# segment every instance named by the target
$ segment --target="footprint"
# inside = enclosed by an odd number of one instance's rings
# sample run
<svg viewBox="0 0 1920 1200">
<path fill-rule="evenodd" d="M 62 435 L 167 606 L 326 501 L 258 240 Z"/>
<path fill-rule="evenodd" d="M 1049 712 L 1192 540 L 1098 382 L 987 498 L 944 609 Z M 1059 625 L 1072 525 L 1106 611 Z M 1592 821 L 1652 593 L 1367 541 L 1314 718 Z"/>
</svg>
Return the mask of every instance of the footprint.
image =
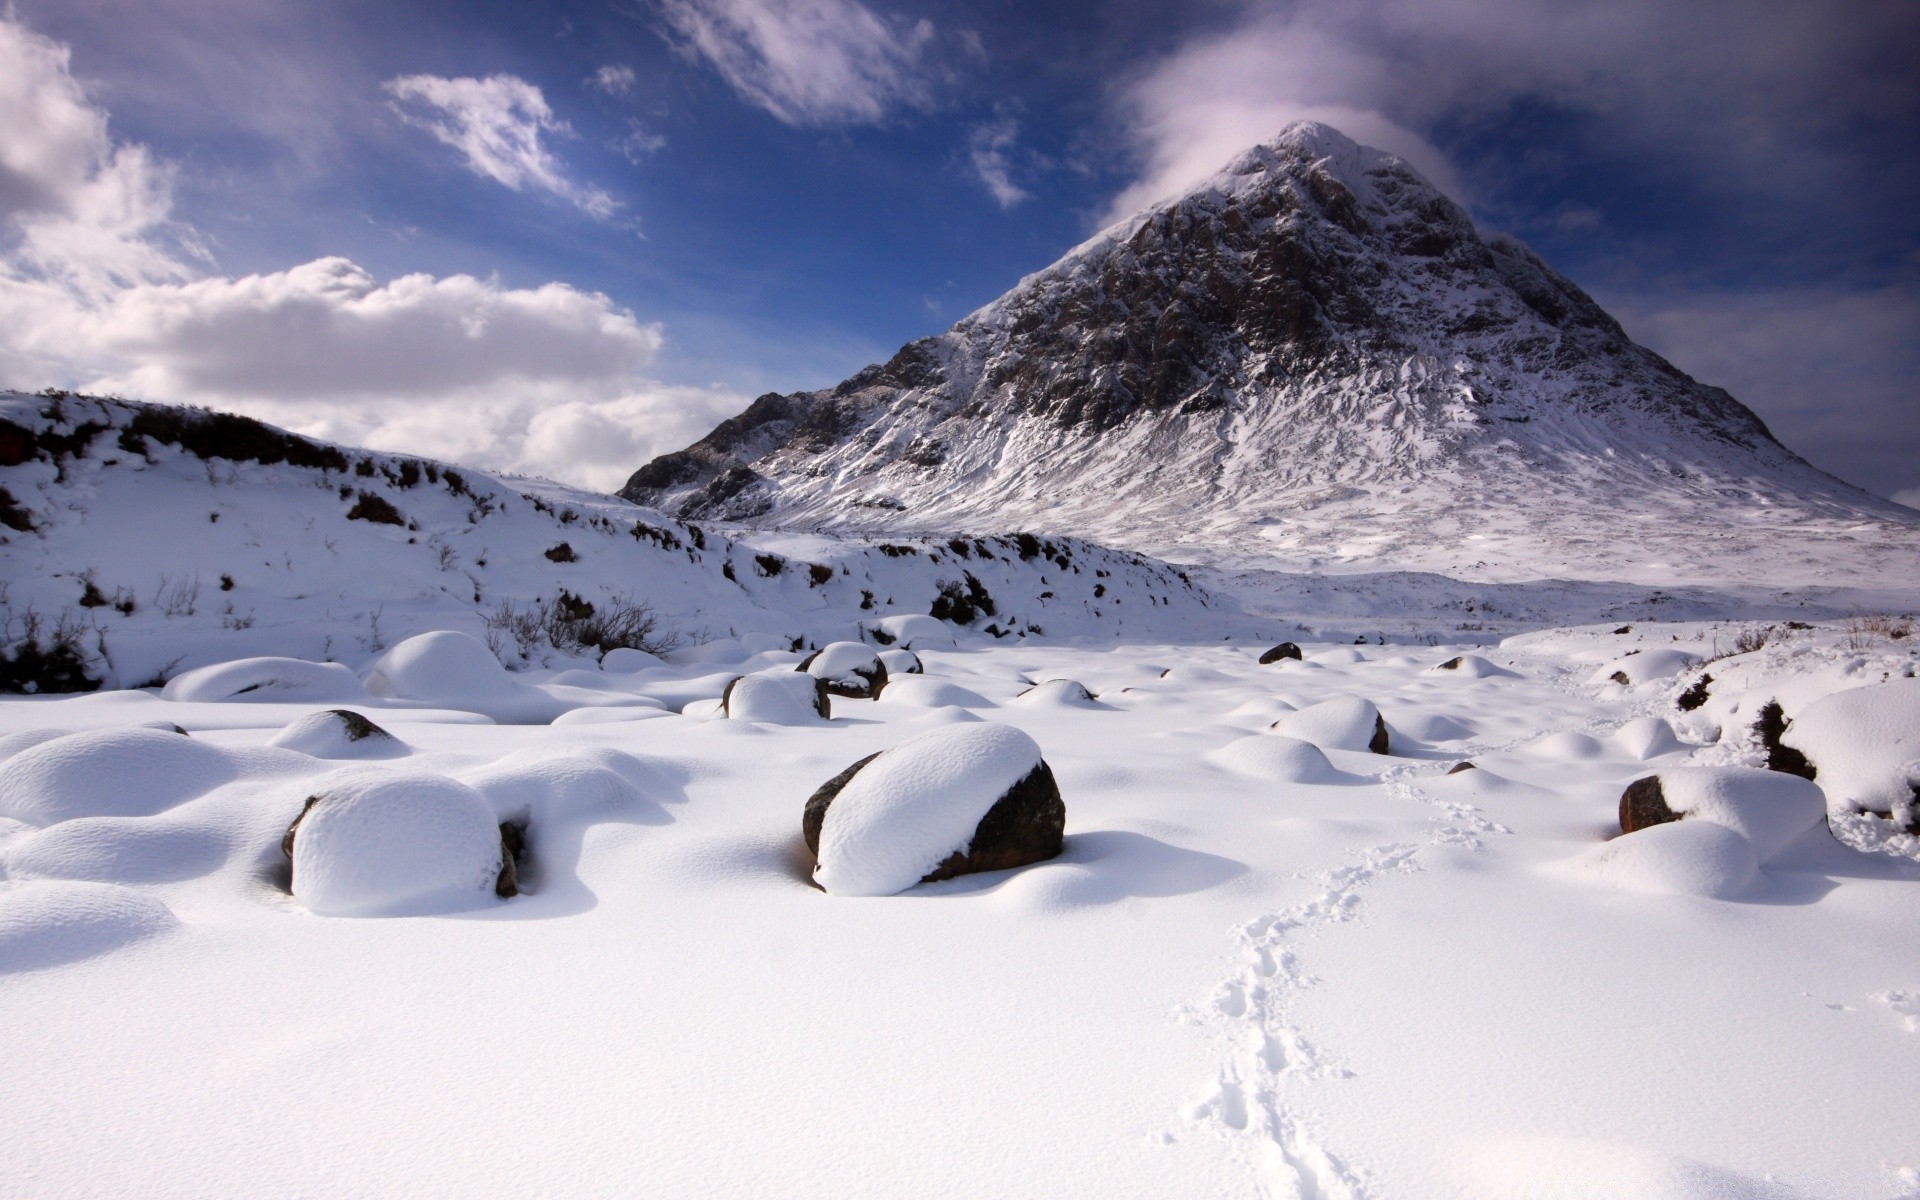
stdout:
<svg viewBox="0 0 1920 1200">
<path fill-rule="evenodd" d="M 1892 990 L 1875 994 L 1870 997 L 1884 1005 L 1901 1018 L 1901 1027 L 1906 1031 L 1912 1033 L 1920 1033 L 1920 992 Z"/>
</svg>

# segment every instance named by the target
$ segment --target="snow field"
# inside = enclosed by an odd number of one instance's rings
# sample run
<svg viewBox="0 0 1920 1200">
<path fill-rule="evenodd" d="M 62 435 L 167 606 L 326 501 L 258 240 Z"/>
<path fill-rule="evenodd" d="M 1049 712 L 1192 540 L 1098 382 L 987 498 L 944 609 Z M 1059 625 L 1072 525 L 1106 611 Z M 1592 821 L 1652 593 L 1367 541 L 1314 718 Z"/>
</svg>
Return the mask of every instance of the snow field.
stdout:
<svg viewBox="0 0 1920 1200">
<path fill-rule="evenodd" d="M 878 701 L 836 699 L 831 722 L 704 721 L 667 709 L 716 698 L 741 669 L 799 680 L 798 654 L 765 649 L 589 676 L 525 671 L 510 682 L 600 697 L 553 726 L 498 724 L 441 708 L 360 707 L 412 748 L 406 758 L 347 764 L 265 745 L 324 706 L 97 697 L 0 701 L 0 733 L 174 720 L 227 765 L 152 815 L 72 815 L 45 825 L 0 822 L 0 1012 L 10 1016 L 10 1087 L 0 1092 L 12 1176 L 25 1194 L 141 1195 L 528 1192 L 820 1196 L 1710 1196 L 1895 1197 L 1909 1191 L 1920 1046 L 1905 1006 L 1920 990 L 1920 866 L 1802 836 L 1761 864 L 1747 835 L 1697 816 L 1619 838 L 1620 791 L 1646 774 L 1755 765 L 1739 716 L 1673 709 L 1687 675 L 1632 688 L 1586 683 L 1595 666 L 1683 631 L 1650 626 L 1633 635 L 1561 630 L 1478 651 L 1503 674 L 1433 670 L 1463 646 L 1346 648 L 1316 668 L 1257 666 L 1258 645 L 1076 647 L 985 642 L 922 652 L 926 676 L 896 676 Z M 859 902 L 810 888 L 799 818 L 813 789 L 867 754 L 972 737 L 1012 773 L 1014 733 L 1045 755 L 1068 806 L 1066 850 L 1055 860 Z M 329 921 L 284 889 L 280 838 L 308 796 L 344 785 L 409 793 L 422 777 L 464 817 L 446 893 L 394 902 L 442 914 Z M 1393 730 L 1390 754 L 1288 738 L 1273 721 L 1357 698 Z M 1776 663 L 1740 696 L 1813 678 L 1866 682 L 1831 644 Z M 492 894 L 500 821 L 526 824 L 525 889 L 510 901 Z M 1095 705 L 1014 703 L 1049 679 L 1074 679 L 1101 697 Z M 972 708 L 901 704 L 894 688 L 917 682 L 967 692 Z M 380 820 L 437 825 L 444 811 L 395 794 Z M 1649 873 L 1631 860 L 1677 836 L 1684 845 Z M 901 783 L 932 796 L 937 763 L 918 762 Z M 59 739 L 0 758 L 0 795 L 19 761 Z M 875 789 L 878 813 L 906 813 L 891 789 Z M 246 1136 L 259 1127 L 299 1128 L 298 1140 Z"/>
</svg>

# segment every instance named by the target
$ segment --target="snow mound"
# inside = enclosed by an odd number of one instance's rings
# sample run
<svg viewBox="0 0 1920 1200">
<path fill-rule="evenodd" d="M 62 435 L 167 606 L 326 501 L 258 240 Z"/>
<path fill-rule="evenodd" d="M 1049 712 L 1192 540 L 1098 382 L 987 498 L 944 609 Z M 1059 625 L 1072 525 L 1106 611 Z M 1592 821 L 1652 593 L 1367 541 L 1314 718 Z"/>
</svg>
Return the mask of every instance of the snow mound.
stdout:
<svg viewBox="0 0 1920 1200">
<path fill-rule="evenodd" d="M 913 886 L 953 854 L 967 850 L 983 817 L 1006 793 L 1043 763 L 1040 747 L 1024 732 L 1003 724 L 982 722 L 954 725 L 915 735 L 866 763 L 839 792 L 827 810 L 820 832 L 814 879 L 829 893 L 850 896 L 890 896 Z"/>
<path fill-rule="evenodd" d="M 0 973 L 38 969 L 86 959 L 174 929 L 180 922 L 163 901 L 132 889 L 109 884 L 61 881 L 0 882 Z"/>
<path fill-rule="evenodd" d="M 1607 751 L 1605 744 L 1591 735 L 1574 731 L 1561 731 L 1541 737 L 1522 746 L 1520 750 L 1532 757 L 1565 761 L 1590 761 L 1606 757 Z"/>
<path fill-rule="evenodd" d="M 874 649 L 860 642 L 838 641 L 829 644 L 810 656 L 801 666 L 804 672 L 827 683 L 835 694 L 859 698 L 872 697 L 885 684 L 888 672 Z"/>
<path fill-rule="evenodd" d="M 1582 1139 L 1530 1138 L 1501 1141 L 1473 1156 L 1471 1185 L 1466 1194 L 1485 1200 L 1801 1200 L 1802 1194 L 1782 1185 L 1730 1172 L 1701 1162 L 1664 1155 L 1636 1147 Z"/>
<path fill-rule="evenodd" d="M 407 756 L 412 749 L 395 736 L 360 713 L 342 709 L 332 709 L 309 714 L 290 723 L 269 741 L 268 745 L 330 760 L 381 759 Z"/>
<path fill-rule="evenodd" d="M 1753 843 L 1739 832 L 1721 824 L 1703 820 L 1673 822 L 1654 826 L 1616 838 L 1574 860 L 1577 870 L 1589 877 L 1624 890 L 1658 894 L 1675 894 L 1724 899 L 1738 895 L 1754 881 L 1760 864 Z"/>
<path fill-rule="evenodd" d="M 1889 812 L 1913 806 L 1920 781 L 1920 680 L 1900 680 L 1838 692 L 1813 702 L 1796 714 L 1780 741 L 1802 752 L 1815 767 L 1819 784 L 1833 805 L 1847 809 Z"/>
<path fill-rule="evenodd" d="M 889 684 L 881 693 L 877 700 L 881 704 L 923 708 L 958 707 L 993 707 L 992 702 L 974 691 L 948 681 L 922 675 L 890 679 Z"/>
<path fill-rule="evenodd" d="M 1208 759 L 1236 773 L 1277 782 L 1304 783 L 1326 783 L 1359 782 L 1362 778 L 1337 769 L 1317 745 L 1294 737 L 1270 734 L 1257 734 L 1237 739 L 1207 754 Z"/>
<path fill-rule="evenodd" d="M 1366 658 L 1361 652 L 1350 647 L 1341 647 L 1315 653 L 1305 660 L 1325 666 L 1334 665 L 1349 665 L 1365 662 Z"/>
<path fill-rule="evenodd" d="M 254 657 L 218 663 L 187 671 L 168 681 L 160 692 L 164 700 L 183 702 L 351 702 L 369 699 L 369 692 L 351 670 L 342 664 L 281 657 Z"/>
<path fill-rule="evenodd" d="M 877 623 L 878 627 L 892 637 L 895 645 L 904 650 L 953 649 L 958 644 L 952 629 L 943 622 L 927 614 L 897 614 L 881 618 Z"/>
<path fill-rule="evenodd" d="M 1654 649 L 1618 658 L 1600 667 L 1587 679 L 1590 686 L 1621 682 L 1616 676 L 1624 676 L 1629 687 L 1669 678 L 1694 668 L 1699 660 L 1692 655 L 1672 649 Z"/>
<path fill-rule="evenodd" d="M 664 665 L 664 660 L 653 654 L 632 647 L 618 647 L 607 652 L 601 659 L 600 665 L 602 672 L 629 674 L 644 670 L 653 669 Z"/>
<path fill-rule="evenodd" d="M 494 654 L 478 640 L 461 632 L 441 630 L 410 637 L 390 649 L 373 664 L 366 677 L 366 690 L 379 697 L 446 703 L 451 707 L 461 707 L 460 701 L 511 696 L 519 689 Z"/>
<path fill-rule="evenodd" d="M 84 816 L 151 816 L 234 779 L 236 769 L 230 756 L 215 747 L 178 733 L 136 727 L 86 731 L 49 740 L 15 755 L 0 766 L 0 814 L 39 826 Z"/>
<path fill-rule="evenodd" d="M 742 676 L 729 684 L 722 698 L 722 710 L 727 718 L 781 725 L 816 725 L 830 718 L 830 701 L 825 698 L 820 680 L 809 674 L 781 672 Z"/>
<path fill-rule="evenodd" d="M 1377 707 L 1370 701 L 1351 695 L 1340 695 L 1282 716 L 1271 725 L 1273 731 L 1288 737 L 1310 742 L 1322 748 L 1386 753 L 1388 740 L 1383 719 Z"/>
<path fill-rule="evenodd" d="M 1090 691 L 1077 680 L 1056 678 L 1040 682 L 1015 697 L 1012 703 L 1029 707 L 1051 707 L 1096 708 L 1100 706 Z"/>
<path fill-rule="evenodd" d="M 1746 767 L 1702 766 L 1665 769 L 1657 776 L 1666 806 L 1685 819 L 1682 824 L 1702 822 L 1723 826 L 1748 838 L 1760 863 L 1765 863 L 1823 819 L 1828 808 L 1820 787 L 1795 775 Z"/>
<path fill-rule="evenodd" d="M 1472 678 L 1517 677 L 1515 672 L 1499 667 L 1483 657 L 1471 654 L 1465 654 L 1444 661 L 1430 668 L 1428 673 L 1441 676 Z"/>
<path fill-rule="evenodd" d="M 463 776 L 463 781 L 486 799 L 498 822 L 510 822 L 536 828 L 555 821 L 574 819 L 629 806 L 659 786 L 660 767 L 643 759 L 611 748 L 597 748 L 564 753 L 529 751 L 516 753 Z"/>
<path fill-rule="evenodd" d="M 1648 716 L 1627 721 L 1608 738 L 1613 746 L 1628 757 L 1642 761 L 1687 749 L 1686 745 L 1680 741 L 1668 723 L 1661 718 Z"/>
<path fill-rule="evenodd" d="M 758 654 L 776 650 L 785 651 L 788 644 L 780 639 L 757 635 L 749 635 L 743 638 L 725 638 L 691 646 L 670 652 L 667 657 L 668 661 L 677 664 L 722 665 L 738 665 Z"/>
<path fill-rule="evenodd" d="M 1417 713 L 1397 714 L 1392 729 L 1397 734 L 1403 733 L 1416 741 L 1431 743 L 1462 741 L 1474 737 L 1477 731 L 1471 724 L 1458 718 L 1438 713 Z"/>
<path fill-rule="evenodd" d="M 23 751 L 48 741 L 71 734 L 74 730 L 63 728 L 43 728 L 23 731 L 0 736 L 0 761 L 4 761 Z"/>
<path fill-rule="evenodd" d="M 404 915 L 474 908 L 492 902 L 503 859 L 499 825 L 487 800 L 474 788 L 445 776 L 381 774 L 342 779 L 327 786 L 298 821 L 292 851 L 292 892 L 312 912 L 340 916 Z"/>
<path fill-rule="evenodd" d="M 217 869 L 227 860 L 229 841 L 216 830 L 156 822 L 150 818 L 88 817 L 61 822 L 8 846 L 4 855 L 7 876 L 14 877 L 132 883 L 164 883 L 200 877 Z"/>
<path fill-rule="evenodd" d="M 887 649 L 878 652 L 878 658 L 886 668 L 890 677 L 905 674 L 924 674 L 924 666 L 918 656 L 910 650 L 898 649 Z"/>
<path fill-rule="evenodd" d="M 559 715 L 551 722 L 555 726 L 622 723 L 645 720 L 669 715 L 664 707 L 656 701 L 648 704 L 636 704 L 613 707 L 585 707 L 573 709 Z"/>
</svg>

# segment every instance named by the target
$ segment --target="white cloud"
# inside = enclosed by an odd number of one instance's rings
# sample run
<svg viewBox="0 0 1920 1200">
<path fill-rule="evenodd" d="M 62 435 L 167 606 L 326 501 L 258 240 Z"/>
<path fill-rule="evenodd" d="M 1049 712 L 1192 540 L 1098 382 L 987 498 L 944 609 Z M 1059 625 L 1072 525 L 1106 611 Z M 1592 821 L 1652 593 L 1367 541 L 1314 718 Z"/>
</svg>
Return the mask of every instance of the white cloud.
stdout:
<svg viewBox="0 0 1920 1200">
<path fill-rule="evenodd" d="M 1865 115 L 1914 106 L 1920 77 L 1885 69 L 1886 47 L 1911 43 L 1916 18 L 1911 4 L 1830 0 L 1764 8 L 1723 1 L 1678 5 L 1658 0 L 1249 0 L 1232 28 L 1184 43 L 1121 89 L 1121 117 L 1143 161 L 1140 177 L 1115 200 L 1109 212 L 1115 219 L 1186 188 L 1292 120 L 1320 119 L 1363 141 L 1399 154 L 1463 202 L 1474 198 L 1428 136 L 1443 123 L 1467 124 L 1520 103 L 1599 117 L 1602 131 L 1624 149 L 1659 155 L 1684 169 L 1725 173 L 1733 163 L 1757 186 L 1775 186 L 1800 171 L 1816 177 L 1831 161 L 1822 133 Z"/>
<path fill-rule="evenodd" d="M 705 60 L 744 98 L 788 125 L 821 127 L 879 123 L 900 109 L 929 105 L 934 71 L 929 59 L 935 28 L 925 20 L 911 22 L 882 15 L 855 0 L 659 0 L 660 11 L 686 54 Z"/>
<path fill-rule="evenodd" d="M 316 436 L 544 475 L 590 486 L 612 487 L 650 456 L 690 442 L 747 399 L 723 390 L 660 386 L 643 375 L 662 344 L 662 333 L 603 295 L 556 283 L 521 289 L 466 275 L 408 275 L 383 284 L 345 258 L 325 258 L 277 271 L 230 279 L 190 267 L 163 242 L 192 235 L 171 219 L 168 168 L 139 146 L 112 143 L 105 114 L 71 77 L 66 48 L 0 17 L 0 218 L 8 223 L 0 267 L 0 387 L 64 386 L 243 411 Z M 516 169 L 509 145 L 499 169 Z"/>
<path fill-rule="evenodd" d="M 666 146 L 667 138 L 652 131 L 635 118 L 629 118 L 627 133 L 609 143 L 609 147 L 619 152 L 631 162 L 637 165 L 645 158 Z"/>
<path fill-rule="evenodd" d="M 637 76 L 632 67 L 622 64 L 611 64 L 600 67 L 587 81 L 588 85 L 611 96 L 622 97 L 631 95 L 637 86 Z"/>
<path fill-rule="evenodd" d="M 539 87 L 511 75 L 495 75 L 482 79 L 412 75 L 395 78 L 384 85 L 404 119 L 464 154 L 469 170 L 517 191 L 529 186 L 556 194 L 597 218 L 609 218 L 621 205 L 602 189 L 580 185 L 567 177 L 563 164 L 542 143 L 543 134 L 570 135 L 570 126 L 555 117 Z"/>
<path fill-rule="evenodd" d="M 1019 122 L 1010 116 L 1002 115 L 971 130 L 968 142 L 969 163 L 975 175 L 1002 209 L 1008 209 L 1029 198 L 1029 194 L 1013 182 L 1009 154 L 1019 135 Z"/>
</svg>

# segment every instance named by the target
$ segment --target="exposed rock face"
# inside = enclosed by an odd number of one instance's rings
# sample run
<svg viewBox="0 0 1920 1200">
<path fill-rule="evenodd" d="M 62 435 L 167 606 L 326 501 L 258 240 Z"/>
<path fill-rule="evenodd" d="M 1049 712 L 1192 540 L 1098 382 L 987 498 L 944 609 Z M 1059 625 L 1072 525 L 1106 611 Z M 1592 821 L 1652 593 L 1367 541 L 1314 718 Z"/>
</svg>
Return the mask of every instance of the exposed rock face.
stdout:
<svg viewBox="0 0 1920 1200">
<path fill-rule="evenodd" d="M 1679 820 L 1681 816 L 1667 805 L 1660 779 L 1656 776 L 1649 776 L 1632 782 L 1623 793 L 1619 805 L 1619 823 L 1623 833 L 1631 833 L 1656 825 Z"/>
<path fill-rule="evenodd" d="M 1628 493 L 1696 515 L 1634 536 L 1692 538 L 1701 505 L 1753 508 L 1756 497 L 1834 518 L 1864 514 L 1911 529 L 1913 517 L 1818 472 L 1777 444 L 1759 420 L 1722 390 L 1699 384 L 1630 339 L 1592 300 L 1513 238 L 1479 233 L 1468 215 L 1398 158 L 1361 146 L 1321 124 L 1294 125 L 1185 195 L 1113 226 L 960 323 L 825 391 L 763 396 L 695 445 L 646 464 L 620 494 L 679 515 L 846 529 L 1041 528 L 1151 550 L 1189 544 L 1320 554 L 1365 515 L 1373 555 L 1449 568 L 1460 534 L 1477 531 L 1484 554 L 1544 543 L 1575 544 Z"/>
<path fill-rule="evenodd" d="M 1816 768 L 1802 752 L 1781 742 L 1781 738 L 1791 723 L 1786 719 L 1781 705 L 1776 701 L 1770 701 L 1759 710 L 1753 729 L 1767 756 L 1766 766 L 1770 770 L 1788 773 L 1813 781 L 1817 775 Z"/>
<path fill-rule="evenodd" d="M 889 672 L 887 667 L 876 652 L 860 642 L 833 642 L 809 655 L 798 664 L 796 670 L 810 675 L 819 680 L 830 694 L 847 698 L 862 699 L 876 698 L 886 686 Z"/>
<path fill-rule="evenodd" d="M 1294 660 L 1302 660 L 1302 650 L 1297 644 L 1290 642 L 1283 642 L 1271 648 L 1262 654 L 1258 661 L 1260 665 L 1269 665 L 1275 662 L 1289 659 Z"/>
</svg>

